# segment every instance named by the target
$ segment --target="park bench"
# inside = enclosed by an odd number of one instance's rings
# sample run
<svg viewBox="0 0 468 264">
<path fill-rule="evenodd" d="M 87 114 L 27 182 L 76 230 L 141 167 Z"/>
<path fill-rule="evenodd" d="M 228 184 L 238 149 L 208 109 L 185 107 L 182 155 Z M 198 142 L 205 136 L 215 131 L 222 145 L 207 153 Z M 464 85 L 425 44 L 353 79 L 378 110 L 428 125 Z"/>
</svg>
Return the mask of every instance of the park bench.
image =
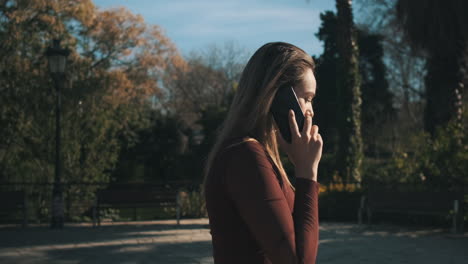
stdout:
<svg viewBox="0 0 468 264">
<path fill-rule="evenodd" d="M 0 210 L 2 218 L 11 218 L 11 216 L 17 214 L 21 211 L 22 219 L 22 227 L 26 227 L 28 223 L 27 214 L 27 204 L 26 193 L 23 191 L 0 191 Z M 17 221 L 19 219 L 7 219 L 9 220 L 13 220 Z"/>
<path fill-rule="evenodd" d="M 463 204 L 464 198 L 463 193 L 449 192 L 431 192 L 427 191 L 421 192 L 401 192 L 385 190 L 374 190 L 368 192 L 367 196 L 362 196 L 358 216 L 358 220 L 361 225 L 363 221 L 363 215 L 367 213 L 367 220 L 368 224 L 372 224 L 372 218 L 373 214 L 378 212 L 387 213 L 394 213 L 412 215 L 429 215 L 452 216 L 452 232 L 463 232 Z"/>
<path fill-rule="evenodd" d="M 176 214 L 177 224 L 180 225 L 180 200 L 178 194 L 178 192 L 171 189 L 159 188 L 160 189 L 140 190 L 102 190 L 98 191 L 94 207 L 93 208 L 93 226 L 99 226 L 101 222 L 101 217 L 100 213 L 102 209 L 111 208 L 133 208 L 133 220 L 137 221 L 137 208 L 163 208 L 172 207 L 176 209 Z"/>
</svg>

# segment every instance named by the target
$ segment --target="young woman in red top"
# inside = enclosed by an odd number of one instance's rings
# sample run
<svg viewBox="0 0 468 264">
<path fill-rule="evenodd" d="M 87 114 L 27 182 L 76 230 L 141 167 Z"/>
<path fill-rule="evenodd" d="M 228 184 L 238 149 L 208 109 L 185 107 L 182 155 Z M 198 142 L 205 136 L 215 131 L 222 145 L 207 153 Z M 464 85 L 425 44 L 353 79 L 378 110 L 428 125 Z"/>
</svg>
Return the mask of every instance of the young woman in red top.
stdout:
<svg viewBox="0 0 468 264">
<path fill-rule="evenodd" d="M 288 43 L 275 42 L 265 44 L 251 57 L 242 74 L 239 85 L 229 111 L 207 160 L 205 171 L 204 192 L 211 231 L 214 260 L 216 264 L 234 263 L 238 264 L 255 263 L 289 264 L 302 263 L 313 264 L 316 260 L 319 236 L 318 225 L 318 193 L 317 172 L 322 150 L 323 142 L 316 125 L 312 124 L 313 112 L 312 100 L 316 92 L 316 81 L 313 73 L 314 65 L 312 58 L 301 49 Z M 302 131 L 299 130 L 292 109 L 289 114 L 289 124 L 291 129 L 292 139 L 290 144 L 283 139 L 270 112 L 270 107 L 277 90 L 285 85 L 293 87 L 303 112 L 306 117 Z M 289 159 L 295 165 L 295 189 L 291 184 L 284 170 L 280 159 L 279 148 L 286 153 Z"/>
</svg>

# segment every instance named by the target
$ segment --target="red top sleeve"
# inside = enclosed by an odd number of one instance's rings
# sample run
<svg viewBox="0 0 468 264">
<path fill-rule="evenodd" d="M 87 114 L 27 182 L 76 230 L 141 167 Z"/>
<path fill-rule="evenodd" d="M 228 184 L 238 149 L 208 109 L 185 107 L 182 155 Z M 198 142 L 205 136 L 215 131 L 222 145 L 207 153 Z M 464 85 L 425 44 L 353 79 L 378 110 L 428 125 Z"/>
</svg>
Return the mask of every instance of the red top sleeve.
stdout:
<svg viewBox="0 0 468 264">
<path fill-rule="evenodd" d="M 284 264 L 303 263 L 311 264 L 315 263 L 317 254 L 319 234 L 318 227 L 318 190 L 319 184 L 315 181 L 297 177 L 294 205 L 294 210 L 292 214 L 272 165 L 260 143 L 256 142 L 247 142 L 236 146 L 237 150 L 227 163 L 226 172 L 226 185 L 228 194 L 251 232 L 272 263 Z"/>
</svg>

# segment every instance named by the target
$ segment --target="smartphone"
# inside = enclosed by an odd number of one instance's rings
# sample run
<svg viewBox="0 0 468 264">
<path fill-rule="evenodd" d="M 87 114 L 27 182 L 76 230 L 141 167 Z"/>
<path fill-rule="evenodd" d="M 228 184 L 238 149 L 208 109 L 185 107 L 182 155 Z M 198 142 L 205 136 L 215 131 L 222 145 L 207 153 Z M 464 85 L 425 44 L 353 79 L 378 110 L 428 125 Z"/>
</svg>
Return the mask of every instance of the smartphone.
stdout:
<svg viewBox="0 0 468 264">
<path fill-rule="evenodd" d="M 304 125 L 305 117 L 299 104 L 297 96 L 292 86 L 285 86 L 279 88 L 275 96 L 271 106 L 270 110 L 283 138 L 286 142 L 291 143 L 291 132 L 289 124 L 289 110 L 292 109 L 295 114 L 295 118 L 298 125 L 299 130 L 302 131 Z"/>
</svg>

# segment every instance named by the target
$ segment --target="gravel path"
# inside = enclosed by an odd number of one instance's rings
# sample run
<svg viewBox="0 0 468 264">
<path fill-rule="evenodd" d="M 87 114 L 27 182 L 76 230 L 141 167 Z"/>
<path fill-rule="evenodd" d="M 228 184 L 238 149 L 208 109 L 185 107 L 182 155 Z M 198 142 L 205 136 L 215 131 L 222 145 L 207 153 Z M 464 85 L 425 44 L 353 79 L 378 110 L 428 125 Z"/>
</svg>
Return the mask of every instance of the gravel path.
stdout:
<svg viewBox="0 0 468 264">
<path fill-rule="evenodd" d="M 51 230 L 46 227 L 29 227 L 25 229 L 14 227 L 0 227 L 0 264 L 13 263 L 119 263 L 123 264 L 138 263 L 188 264 L 197 263 L 213 263 L 210 234 L 207 219 L 187 219 L 181 221 L 181 226 L 177 227 L 174 220 L 109 224 L 104 225 L 99 228 L 92 228 L 88 225 L 68 225 L 62 230 Z M 452 235 L 445 230 L 435 229 L 406 229 L 399 227 L 381 225 L 370 227 L 362 227 L 354 224 L 338 223 L 321 223 L 319 254 L 317 262 L 330 264 L 349 263 L 423 263 L 427 264 L 436 263 L 461 263 L 468 264 L 468 235 Z"/>
</svg>

